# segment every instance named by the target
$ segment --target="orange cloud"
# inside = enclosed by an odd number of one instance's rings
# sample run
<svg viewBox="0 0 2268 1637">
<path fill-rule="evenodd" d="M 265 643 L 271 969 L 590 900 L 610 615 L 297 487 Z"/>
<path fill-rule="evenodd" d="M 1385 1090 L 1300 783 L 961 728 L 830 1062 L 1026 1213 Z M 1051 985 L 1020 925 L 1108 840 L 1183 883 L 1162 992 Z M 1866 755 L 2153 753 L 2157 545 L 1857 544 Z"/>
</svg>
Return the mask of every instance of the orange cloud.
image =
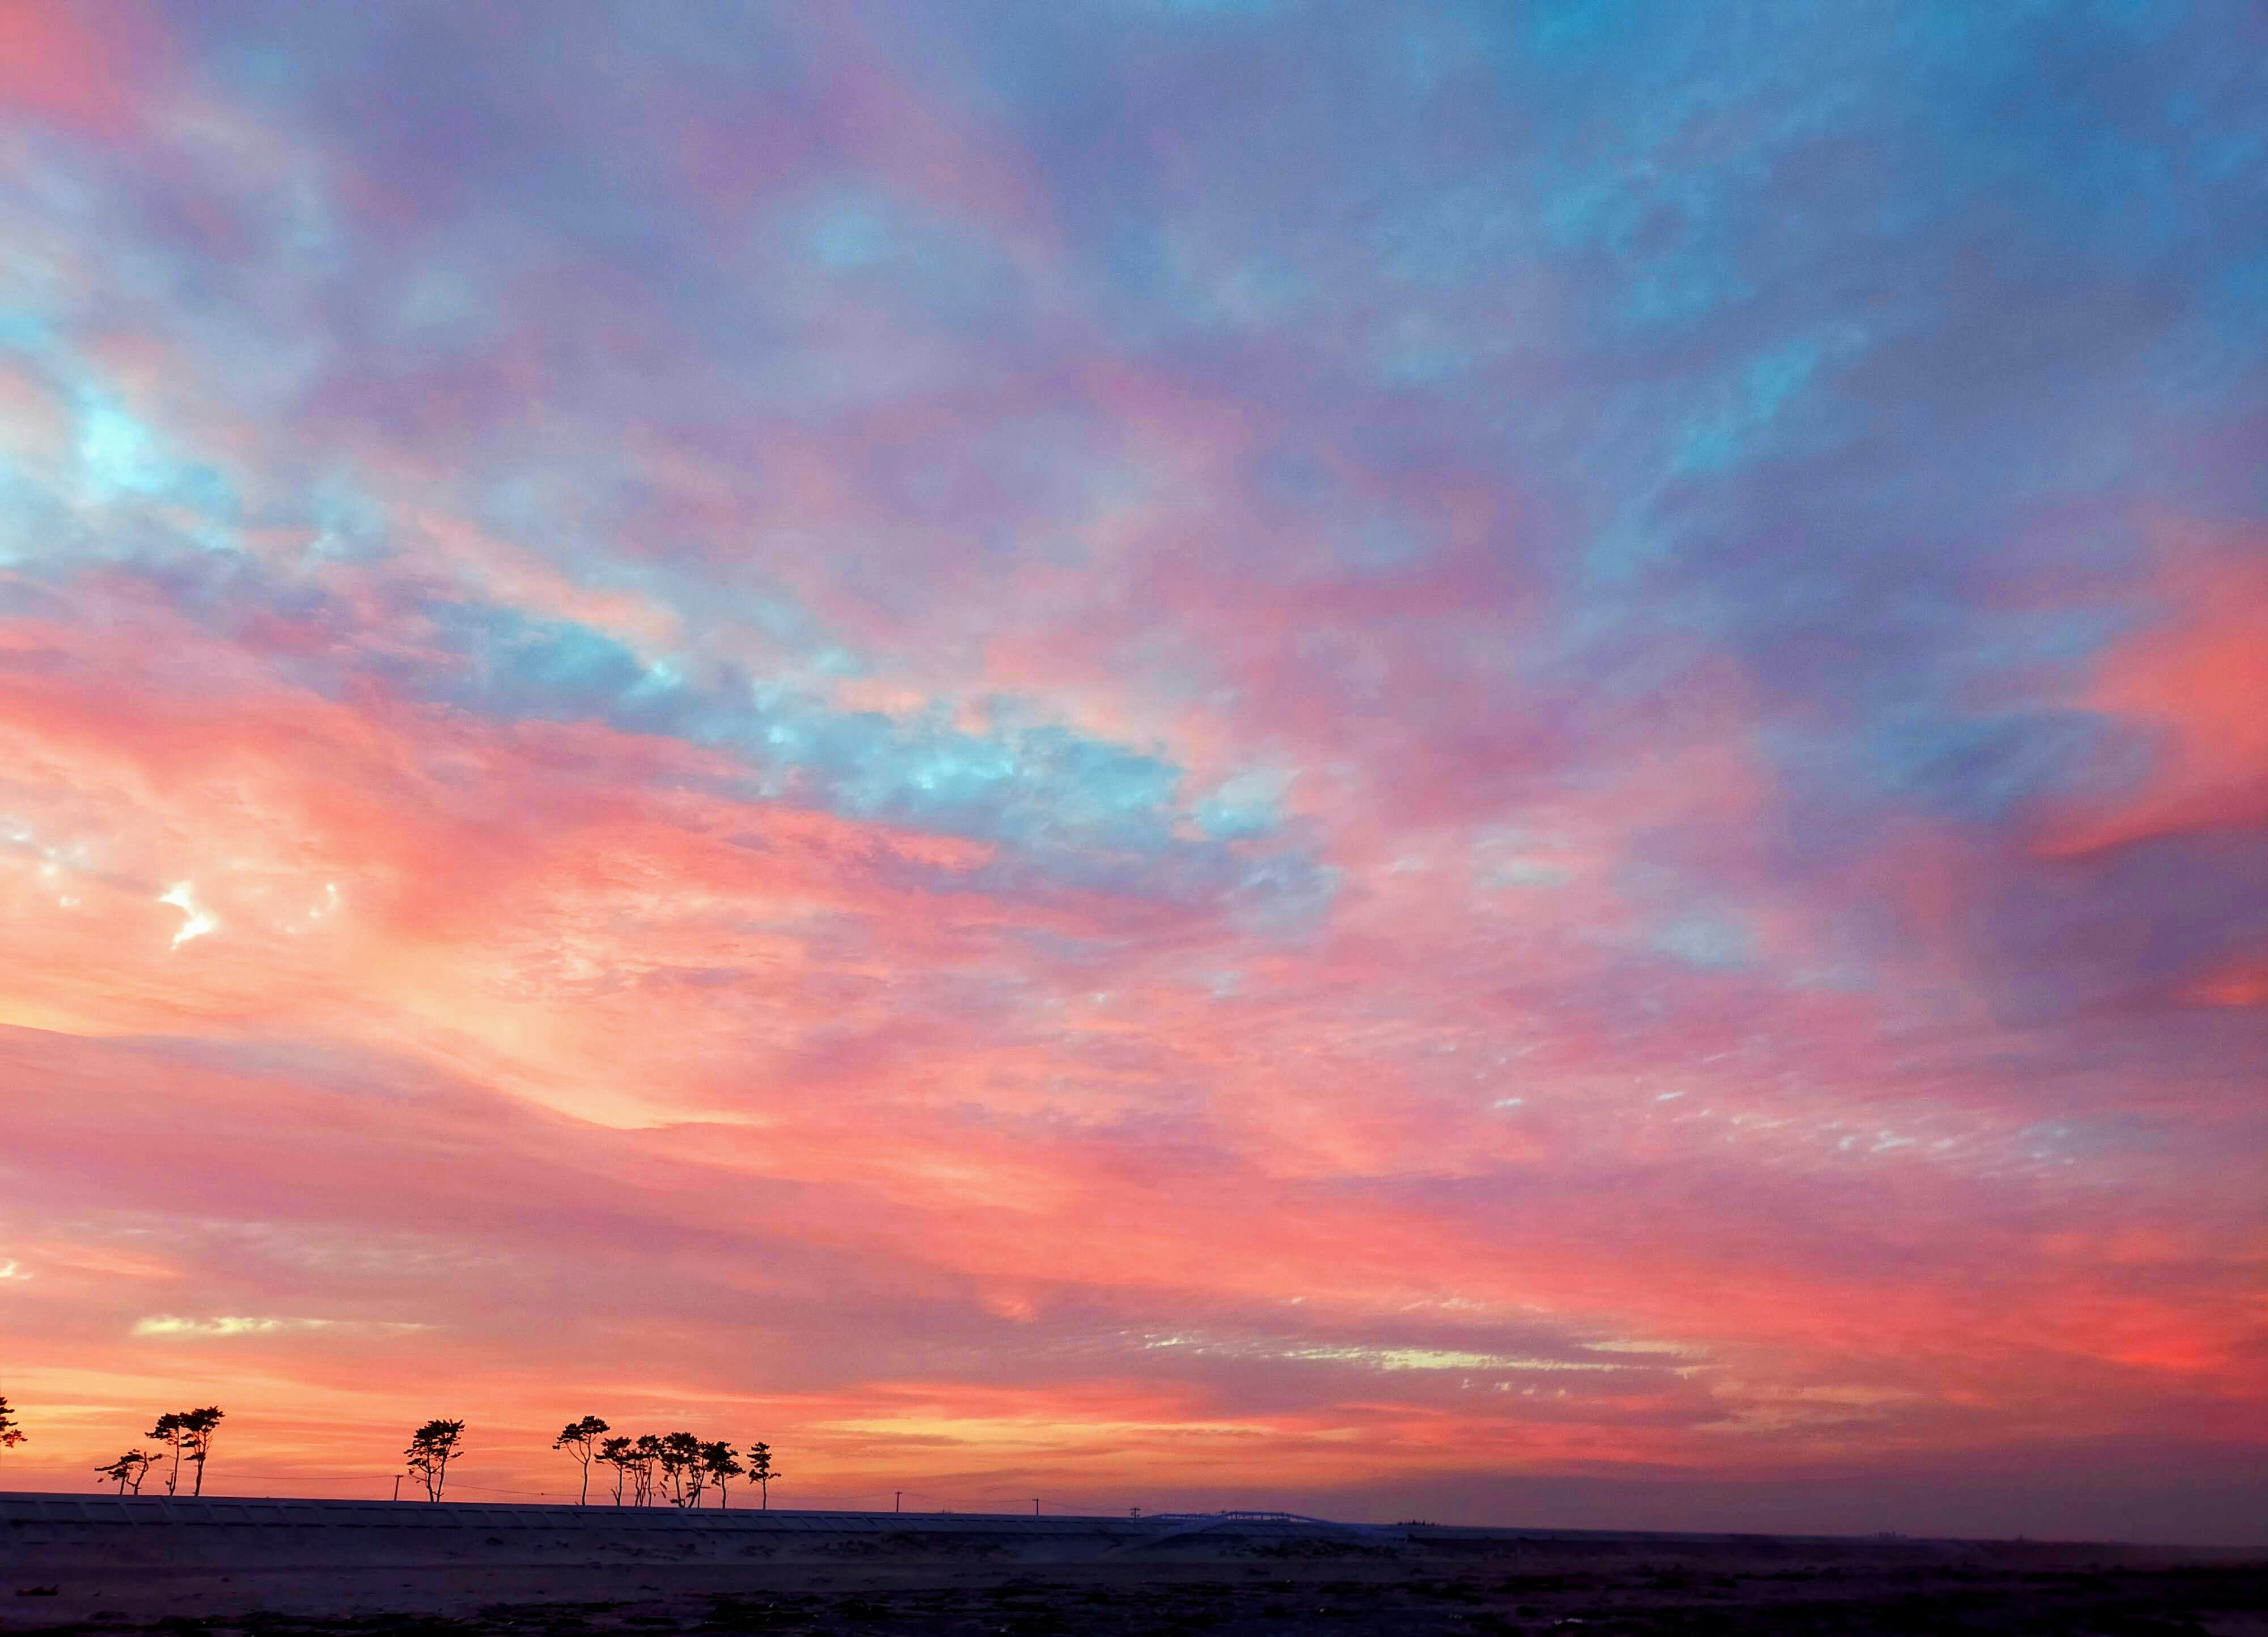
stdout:
<svg viewBox="0 0 2268 1637">
<path fill-rule="evenodd" d="M 2151 734 L 2158 745 L 2158 764 L 2148 784 L 2133 796 L 2110 807 L 2066 813 L 2052 828 L 2043 847 L 2051 856 L 2081 856 L 2158 837 L 2196 833 L 2268 822 L 2268 540 L 2187 537 L 2170 547 L 2157 585 L 2163 617 L 2117 645 L 2100 667 L 2085 702 L 2092 708 Z"/>
</svg>

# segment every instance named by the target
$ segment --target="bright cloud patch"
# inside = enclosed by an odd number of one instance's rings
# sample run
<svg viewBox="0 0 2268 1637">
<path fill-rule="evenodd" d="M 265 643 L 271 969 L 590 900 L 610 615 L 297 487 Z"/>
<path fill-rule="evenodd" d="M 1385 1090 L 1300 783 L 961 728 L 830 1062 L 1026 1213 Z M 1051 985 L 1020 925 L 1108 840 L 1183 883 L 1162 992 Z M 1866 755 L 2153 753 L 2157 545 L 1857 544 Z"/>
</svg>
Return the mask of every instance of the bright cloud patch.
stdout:
<svg viewBox="0 0 2268 1637">
<path fill-rule="evenodd" d="M 351 1321 L 300 1317 L 218 1316 L 201 1318 L 155 1315 L 137 1320 L 131 1329 L 136 1337 L 196 1338 L 281 1335 L 293 1333 L 334 1331 L 368 1335 L 416 1331 L 430 1327 L 417 1323 Z"/>
<path fill-rule="evenodd" d="M 159 902 L 180 910 L 185 918 L 172 938 L 172 947 L 177 948 L 186 942 L 214 931 L 219 923 L 197 903 L 193 883 L 183 882 L 174 886 L 159 897 Z"/>
</svg>

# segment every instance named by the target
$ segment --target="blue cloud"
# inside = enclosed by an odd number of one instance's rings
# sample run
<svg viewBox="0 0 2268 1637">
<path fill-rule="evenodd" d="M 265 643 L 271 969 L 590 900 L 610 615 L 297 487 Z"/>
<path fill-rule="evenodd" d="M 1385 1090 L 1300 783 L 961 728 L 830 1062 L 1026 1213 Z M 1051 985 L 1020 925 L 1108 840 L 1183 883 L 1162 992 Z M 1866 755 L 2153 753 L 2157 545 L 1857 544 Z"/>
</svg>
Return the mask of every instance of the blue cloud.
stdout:
<svg viewBox="0 0 2268 1637">
<path fill-rule="evenodd" d="M 1232 896 L 1262 913 L 1307 918 L 1329 894 L 1324 877 L 1283 830 L 1266 775 L 1233 780 L 1207 801 L 1189 804 L 1182 771 L 1160 757 L 1046 724 L 1009 724 L 987 735 L 952 727 L 933 712 L 906 719 L 836 708 L 806 691 L 758 684 L 727 671 L 690 682 L 676 664 L 649 665 L 617 640 L 574 622 L 541 621 L 493 605 L 440 604 L 428 613 L 452 661 L 437 667 L 379 659 L 395 683 L 433 701 L 498 719 L 601 720 L 628 732 L 666 734 L 734 752 L 749 765 L 748 794 L 814 804 L 847 815 L 1000 844 L 1011 855 L 984 876 L 991 884 L 1073 883 L 1178 899 Z M 1264 860 L 1233 853 L 1229 843 L 1268 845 Z"/>
</svg>

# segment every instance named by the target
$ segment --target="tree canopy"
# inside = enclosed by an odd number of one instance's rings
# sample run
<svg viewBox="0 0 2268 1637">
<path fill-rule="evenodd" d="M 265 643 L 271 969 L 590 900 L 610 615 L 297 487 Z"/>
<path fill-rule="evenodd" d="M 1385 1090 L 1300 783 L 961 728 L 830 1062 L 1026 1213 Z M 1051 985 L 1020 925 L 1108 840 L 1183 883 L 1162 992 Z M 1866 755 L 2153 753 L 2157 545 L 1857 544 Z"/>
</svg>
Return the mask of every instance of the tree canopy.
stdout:
<svg viewBox="0 0 2268 1637">
<path fill-rule="evenodd" d="M 465 1421 L 436 1418 L 418 1427 L 405 1450 L 409 1471 L 423 1486 L 430 1501 L 438 1502 L 443 1494 L 449 1462 L 461 1453 Z"/>
</svg>

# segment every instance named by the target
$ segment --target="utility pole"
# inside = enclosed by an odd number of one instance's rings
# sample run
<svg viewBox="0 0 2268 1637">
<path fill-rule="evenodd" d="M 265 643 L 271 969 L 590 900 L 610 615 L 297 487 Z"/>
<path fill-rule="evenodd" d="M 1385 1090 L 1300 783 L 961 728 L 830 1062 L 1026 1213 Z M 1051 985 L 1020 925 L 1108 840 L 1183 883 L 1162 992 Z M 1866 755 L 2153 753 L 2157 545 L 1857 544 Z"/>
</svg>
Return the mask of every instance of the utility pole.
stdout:
<svg viewBox="0 0 2268 1637">
<path fill-rule="evenodd" d="M 1033 1501 L 1035 1518 L 1041 1515 L 1041 1500 L 1035 1497 Z"/>
<path fill-rule="evenodd" d="M 395 1474 L 394 1478 L 394 1492 L 393 1498 L 395 1501 L 399 1501 L 399 1487 L 401 1480 L 401 1474 Z"/>
<path fill-rule="evenodd" d="M 902 1495 L 904 1492 L 901 1491 L 894 1492 L 894 1513 L 902 1512 Z"/>
</svg>

